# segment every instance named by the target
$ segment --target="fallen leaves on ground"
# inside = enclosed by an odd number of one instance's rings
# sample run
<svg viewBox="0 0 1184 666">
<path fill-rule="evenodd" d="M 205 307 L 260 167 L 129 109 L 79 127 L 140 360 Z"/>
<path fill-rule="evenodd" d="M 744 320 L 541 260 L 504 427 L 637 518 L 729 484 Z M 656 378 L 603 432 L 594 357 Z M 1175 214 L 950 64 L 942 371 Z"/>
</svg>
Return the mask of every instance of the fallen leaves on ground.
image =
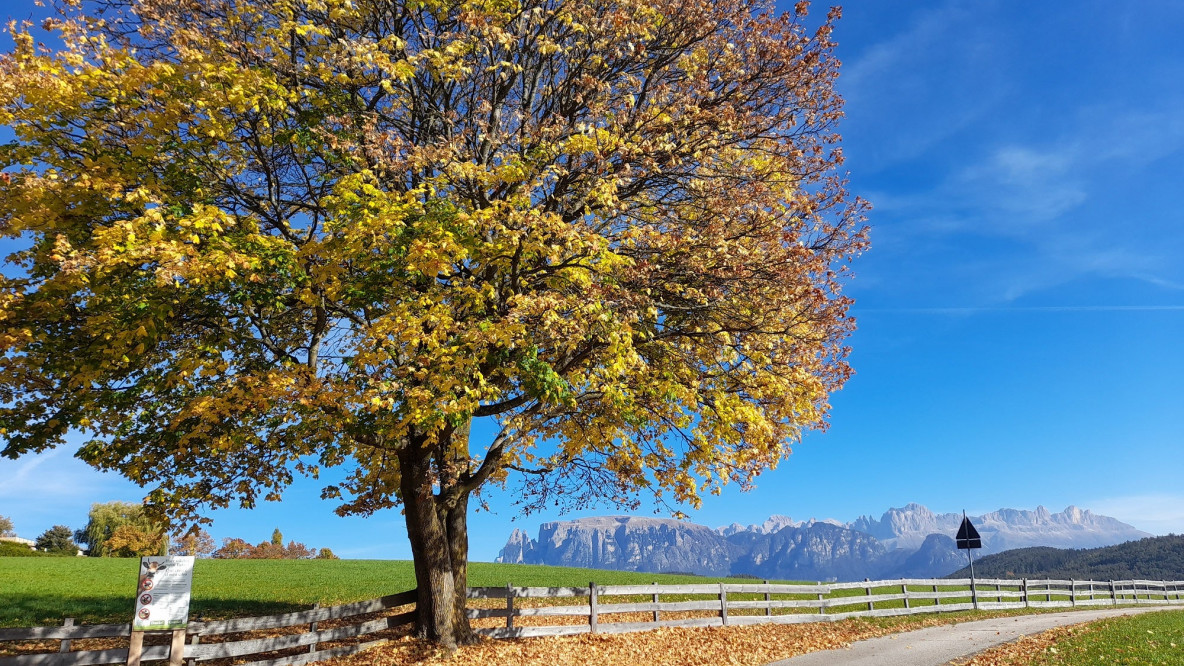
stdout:
<svg viewBox="0 0 1184 666">
<path fill-rule="evenodd" d="M 405 637 L 368 651 L 326 662 L 327 666 L 472 666 L 494 664 L 501 666 L 557 666 L 568 664 L 679 666 L 762 666 L 776 660 L 819 650 L 844 648 L 853 642 L 901 631 L 956 622 L 953 618 L 926 617 L 879 623 L 857 618 L 832 623 L 776 624 L 702 628 L 665 628 L 626 634 L 599 634 L 507 640 L 484 640 L 478 645 L 463 647 L 449 657 L 416 638 Z"/>
<path fill-rule="evenodd" d="M 1084 623 L 1053 628 L 1038 634 L 1026 635 L 1015 641 L 989 649 L 965 659 L 952 661 L 949 666 L 1025 666 L 1032 663 L 1038 656 L 1056 653 L 1056 644 L 1064 639 L 1086 633 L 1093 630 L 1089 623 Z"/>
</svg>

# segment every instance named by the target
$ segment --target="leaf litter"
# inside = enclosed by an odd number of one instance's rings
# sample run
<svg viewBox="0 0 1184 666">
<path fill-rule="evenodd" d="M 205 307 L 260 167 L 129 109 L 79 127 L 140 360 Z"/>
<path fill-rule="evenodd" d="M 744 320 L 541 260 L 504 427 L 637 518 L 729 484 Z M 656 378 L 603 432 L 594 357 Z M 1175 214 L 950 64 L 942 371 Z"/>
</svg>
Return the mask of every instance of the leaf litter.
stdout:
<svg viewBox="0 0 1184 666">
<path fill-rule="evenodd" d="M 914 617 L 877 621 L 855 618 L 829 623 L 773 624 L 700 628 L 664 628 L 625 634 L 584 634 L 572 636 L 500 640 L 484 639 L 476 645 L 462 647 L 450 656 L 416 638 L 402 637 L 370 650 L 325 662 L 334 666 L 473 666 L 495 664 L 502 666 L 557 666 L 565 664 L 695 666 L 762 666 L 776 660 L 820 650 L 842 649 L 857 641 L 907 630 L 953 623 L 965 618 L 943 617 Z"/>
</svg>

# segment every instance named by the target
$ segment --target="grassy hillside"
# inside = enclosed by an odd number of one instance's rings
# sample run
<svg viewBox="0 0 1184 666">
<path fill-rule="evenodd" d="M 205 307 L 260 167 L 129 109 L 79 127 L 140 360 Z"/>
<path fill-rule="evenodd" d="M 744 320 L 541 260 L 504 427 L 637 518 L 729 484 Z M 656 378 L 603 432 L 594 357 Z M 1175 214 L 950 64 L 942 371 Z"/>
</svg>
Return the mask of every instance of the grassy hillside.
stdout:
<svg viewBox="0 0 1184 666">
<path fill-rule="evenodd" d="M 987 556 L 975 562 L 975 575 L 986 577 L 1114 580 L 1133 579 L 1166 580 L 1184 580 L 1184 536 L 1170 535 L 1161 537 L 1152 537 L 1107 547 L 1077 550 L 1042 547 L 1015 549 Z M 969 576 L 968 566 L 947 577 L 960 578 Z"/>
<path fill-rule="evenodd" d="M 414 588 L 414 575 L 410 561 L 368 560 L 199 560 L 195 563 L 191 617 L 208 619 L 266 614 L 305 609 L 314 603 L 331 604 L 368 599 Z M 137 582 L 138 560 L 131 558 L 32 558 L 0 557 L 0 626 L 39 626 L 60 624 L 64 617 L 74 617 L 79 624 L 129 621 Z M 470 563 L 469 578 L 471 586 L 582 586 L 594 581 L 599 584 L 623 584 L 712 582 L 729 580 L 699 577 L 528 565 Z"/>
</svg>

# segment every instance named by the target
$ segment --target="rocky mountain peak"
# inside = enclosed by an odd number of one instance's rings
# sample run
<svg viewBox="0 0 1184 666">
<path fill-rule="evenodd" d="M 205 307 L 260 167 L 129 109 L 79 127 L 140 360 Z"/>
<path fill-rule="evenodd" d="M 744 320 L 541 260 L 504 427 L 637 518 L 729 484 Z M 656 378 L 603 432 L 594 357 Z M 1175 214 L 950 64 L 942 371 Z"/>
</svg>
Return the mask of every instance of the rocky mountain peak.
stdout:
<svg viewBox="0 0 1184 666">
<path fill-rule="evenodd" d="M 523 530 L 515 528 L 512 532 L 509 539 L 503 548 L 498 561 L 509 563 L 529 563 L 532 559 L 535 543 L 530 537 L 528 533 Z"/>
<path fill-rule="evenodd" d="M 762 523 L 745 526 L 737 523 L 714 530 L 691 522 L 652 517 L 606 516 L 542 523 L 536 540 L 520 529 L 514 530 L 497 561 L 654 572 L 684 572 L 714 576 L 742 574 L 772 579 L 818 580 L 944 576 L 965 564 L 965 552 L 955 550 L 953 538 L 963 517 L 961 512 L 936 514 L 923 505 L 912 503 L 885 511 L 880 519 L 863 516 L 848 524 L 831 519 L 796 522 L 784 515 L 773 515 Z M 1071 506 L 1056 515 L 1041 506 L 1032 511 L 1006 508 L 971 518 L 983 538 L 983 548 L 976 556 L 1027 546 L 1085 548 L 1114 544 L 1150 536 L 1120 521 Z"/>
<path fill-rule="evenodd" d="M 750 524 L 746 526 L 735 522 L 729 525 L 716 528 L 715 531 L 725 537 L 742 532 L 751 532 L 763 534 L 772 534 L 788 527 L 796 527 L 801 524 L 794 521 L 791 517 L 777 514 L 773 514 L 761 524 Z"/>
</svg>

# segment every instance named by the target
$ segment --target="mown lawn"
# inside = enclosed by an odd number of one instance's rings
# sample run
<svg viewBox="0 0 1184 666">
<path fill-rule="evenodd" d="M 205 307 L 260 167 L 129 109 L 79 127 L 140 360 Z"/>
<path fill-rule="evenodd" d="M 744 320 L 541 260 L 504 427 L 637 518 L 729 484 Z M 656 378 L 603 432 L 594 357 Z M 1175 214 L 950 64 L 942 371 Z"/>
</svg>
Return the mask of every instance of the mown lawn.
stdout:
<svg viewBox="0 0 1184 666">
<path fill-rule="evenodd" d="M 307 609 L 314 603 L 326 605 L 365 600 L 414 588 L 413 568 L 409 561 L 379 560 L 206 560 L 196 561 L 191 609 L 191 619 L 213 619 L 263 615 Z M 130 621 L 139 562 L 134 558 L 32 558 L 0 557 L 0 627 L 57 625 L 70 616 L 77 624 L 118 623 Z M 532 565 L 471 563 L 469 581 L 471 586 L 582 587 L 594 581 L 599 585 L 660 584 L 759 583 L 754 580 L 598 570 Z M 849 598 L 852 603 L 827 609 L 828 614 L 865 610 L 864 589 L 836 590 L 831 596 Z M 587 604 L 587 597 L 522 600 L 521 605 Z M 601 603 L 648 602 L 649 595 L 601 597 Z M 662 601 L 711 600 L 713 595 L 665 595 Z M 875 586 L 873 594 L 897 594 L 902 590 L 899 585 Z M 970 601 L 967 587 L 944 588 L 966 591 L 966 597 L 942 599 L 942 606 Z M 901 600 L 875 602 L 876 609 L 904 607 Z M 756 594 L 731 594 L 729 601 L 754 600 L 764 597 Z M 774 595 L 772 599 L 815 599 L 814 594 Z M 817 612 L 813 609 L 774 609 L 773 614 Z M 735 608 L 730 614 L 764 614 L 763 610 Z M 491 607 L 505 603 L 499 600 L 474 601 L 475 606 Z M 912 599 L 912 606 L 933 606 L 933 600 Z M 931 588 L 909 585 L 909 592 L 921 593 Z M 604 616 L 601 621 L 624 620 L 622 616 Z M 701 615 L 710 615 L 715 611 L 697 611 Z"/>
<path fill-rule="evenodd" d="M 1035 655 L 1028 656 L 1028 663 L 1040 666 L 1093 666 L 1101 664 L 1131 666 L 1178 666 L 1184 663 L 1184 611 L 1163 611 L 1103 620 L 1091 623 L 1086 631 L 1078 632 Z"/>
<path fill-rule="evenodd" d="M 374 560 L 199 560 L 195 563 L 191 618 L 209 619 L 278 613 L 304 609 L 317 602 L 323 605 L 369 599 L 414 588 L 414 576 L 410 561 Z M 59 625 L 65 617 L 74 617 L 77 624 L 86 624 L 130 621 L 137 580 L 138 560 L 133 558 L 0 558 L 0 627 Z M 469 580 L 471 586 L 587 586 L 591 580 L 602 585 L 615 584 L 745 582 L 740 580 L 529 565 L 470 563 Z"/>
</svg>

